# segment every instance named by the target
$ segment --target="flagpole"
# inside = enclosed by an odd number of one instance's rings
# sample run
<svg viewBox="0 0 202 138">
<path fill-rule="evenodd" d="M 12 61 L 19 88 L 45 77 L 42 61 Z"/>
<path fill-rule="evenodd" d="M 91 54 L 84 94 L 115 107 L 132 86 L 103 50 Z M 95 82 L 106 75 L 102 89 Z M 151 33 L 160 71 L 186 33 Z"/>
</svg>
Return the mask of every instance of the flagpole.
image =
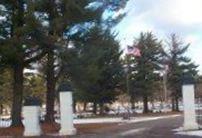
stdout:
<svg viewBox="0 0 202 138">
<path fill-rule="evenodd" d="M 127 65 L 126 69 L 127 67 L 126 72 L 126 90 L 129 95 L 129 57 L 127 55 L 126 59 L 126 63 Z"/>
<path fill-rule="evenodd" d="M 128 95 L 129 93 L 129 57 L 126 52 L 126 91 Z M 128 51 L 128 45 L 127 47 L 127 53 Z M 127 38 L 124 38 L 124 42 L 126 39 Z"/>
<path fill-rule="evenodd" d="M 165 71 L 163 75 L 163 79 L 164 89 L 164 99 L 166 103 L 167 101 L 167 84 L 166 86 L 167 82 L 167 72 Z"/>
<path fill-rule="evenodd" d="M 164 68 L 163 75 L 163 81 L 164 95 L 164 102 L 166 106 L 168 102 L 167 96 L 168 92 L 167 94 L 167 64 Z"/>
</svg>

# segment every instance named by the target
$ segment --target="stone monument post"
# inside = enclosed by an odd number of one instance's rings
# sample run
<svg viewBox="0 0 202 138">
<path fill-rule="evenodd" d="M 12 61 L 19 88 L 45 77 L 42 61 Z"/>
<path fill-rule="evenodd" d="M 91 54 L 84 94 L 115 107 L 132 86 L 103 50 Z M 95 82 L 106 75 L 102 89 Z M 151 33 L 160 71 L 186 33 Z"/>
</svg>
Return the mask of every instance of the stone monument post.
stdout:
<svg viewBox="0 0 202 138">
<path fill-rule="evenodd" d="M 25 99 L 23 110 L 24 124 L 24 136 L 40 136 L 42 132 L 40 126 L 40 103 L 39 99 L 38 99 L 34 97 L 29 97 Z"/>
<path fill-rule="evenodd" d="M 60 135 L 75 135 L 76 133 L 76 129 L 74 128 L 73 121 L 73 107 L 72 102 L 73 104 L 72 94 L 72 90 L 71 86 L 66 83 L 62 83 L 59 87 L 58 89 L 59 93 L 60 103 L 60 110 L 61 124 Z"/>
<path fill-rule="evenodd" d="M 194 83 L 194 79 L 192 77 L 186 76 L 183 79 L 182 92 L 183 98 L 184 114 L 184 122 L 183 129 L 186 130 L 194 130 L 199 128 L 199 127 L 196 121 L 195 104 Z"/>
</svg>

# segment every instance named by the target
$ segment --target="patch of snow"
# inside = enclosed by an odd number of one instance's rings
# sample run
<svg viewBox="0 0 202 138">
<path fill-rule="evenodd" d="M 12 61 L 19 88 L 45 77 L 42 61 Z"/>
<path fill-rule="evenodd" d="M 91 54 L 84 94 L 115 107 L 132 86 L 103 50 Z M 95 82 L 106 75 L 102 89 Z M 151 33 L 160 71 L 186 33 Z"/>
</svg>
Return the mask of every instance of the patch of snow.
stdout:
<svg viewBox="0 0 202 138">
<path fill-rule="evenodd" d="M 171 130 L 177 132 L 174 134 L 181 135 L 194 136 L 198 136 L 202 137 L 202 130 L 193 130 L 187 131 L 183 131 L 183 127 L 181 127 Z"/>
<path fill-rule="evenodd" d="M 174 134 L 183 135 L 194 136 L 198 136 L 202 137 L 202 130 L 196 130 L 192 131 L 181 131 Z"/>
<path fill-rule="evenodd" d="M 141 122 L 150 121 L 157 120 L 161 119 L 172 118 L 180 116 L 181 115 L 166 115 L 168 116 L 164 116 L 152 117 L 144 117 L 132 118 L 131 120 L 127 120 L 126 123 L 134 123 Z"/>
<path fill-rule="evenodd" d="M 147 128 L 137 128 L 139 129 L 134 129 L 123 132 L 119 135 L 123 136 L 132 135 L 132 134 L 141 132 L 147 130 Z"/>
<path fill-rule="evenodd" d="M 143 113 L 143 109 L 135 109 L 135 112 L 141 114 L 139 113 Z"/>
<path fill-rule="evenodd" d="M 122 122 L 122 118 L 91 118 L 89 119 L 74 119 L 73 123 L 74 121 L 74 124 L 83 124 L 98 123 L 117 123 Z M 59 123 L 60 123 L 60 122 L 59 118 L 58 120 L 55 121 Z"/>
<path fill-rule="evenodd" d="M 180 128 L 173 129 L 172 131 L 178 132 L 179 131 L 183 131 L 183 127 L 178 127 Z"/>
<path fill-rule="evenodd" d="M 11 120 L 0 120 L 0 127 L 9 127 L 11 124 Z"/>
</svg>

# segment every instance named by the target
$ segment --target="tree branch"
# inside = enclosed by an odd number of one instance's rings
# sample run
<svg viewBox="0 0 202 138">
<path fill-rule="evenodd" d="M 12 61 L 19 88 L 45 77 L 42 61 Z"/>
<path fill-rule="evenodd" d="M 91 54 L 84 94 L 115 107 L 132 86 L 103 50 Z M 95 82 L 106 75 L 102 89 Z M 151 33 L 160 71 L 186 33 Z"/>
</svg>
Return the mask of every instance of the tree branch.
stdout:
<svg viewBox="0 0 202 138">
<path fill-rule="evenodd" d="M 44 57 L 46 54 L 47 53 L 46 50 L 43 50 L 41 53 L 29 59 L 25 60 L 24 64 L 27 65 L 40 59 Z"/>
</svg>

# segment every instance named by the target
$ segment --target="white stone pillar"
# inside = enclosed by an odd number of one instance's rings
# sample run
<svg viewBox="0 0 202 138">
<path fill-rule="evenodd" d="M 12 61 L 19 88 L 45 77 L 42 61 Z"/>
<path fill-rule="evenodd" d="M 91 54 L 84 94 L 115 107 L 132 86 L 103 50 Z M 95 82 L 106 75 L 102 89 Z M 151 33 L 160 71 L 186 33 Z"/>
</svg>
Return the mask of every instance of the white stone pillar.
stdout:
<svg viewBox="0 0 202 138">
<path fill-rule="evenodd" d="M 189 81 L 186 80 L 182 87 L 183 100 L 184 112 L 184 124 L 183 126 L 184 130 L 194 130 L 199 128 L 199 127 L 196 121 L 195 104 L 194 88 L 194 84 L 189 80 Z"/>
<path fill-rule="evenodd" d="M 61 124 L 60 135 L 75 135 L 76 133 L 76 129 L 74 128 L 73 121 L 73 104 L 72 106 L 73 101 L 72 96 L 72 92 L 71 88 L 67 85 L 66 84 L 62 84 L 59 88 L 60 96 L 60 112 Z"/>
<path fill-rule="evenodd" d="M 24 105 L 23 109 L 24 125 L 24 136 L 40 136 L 42 132 L 40 126 L 40 103 L 37 99 L 33 98 L 28 98 L 30 99 L 26 99 Z"/>
</svg>

